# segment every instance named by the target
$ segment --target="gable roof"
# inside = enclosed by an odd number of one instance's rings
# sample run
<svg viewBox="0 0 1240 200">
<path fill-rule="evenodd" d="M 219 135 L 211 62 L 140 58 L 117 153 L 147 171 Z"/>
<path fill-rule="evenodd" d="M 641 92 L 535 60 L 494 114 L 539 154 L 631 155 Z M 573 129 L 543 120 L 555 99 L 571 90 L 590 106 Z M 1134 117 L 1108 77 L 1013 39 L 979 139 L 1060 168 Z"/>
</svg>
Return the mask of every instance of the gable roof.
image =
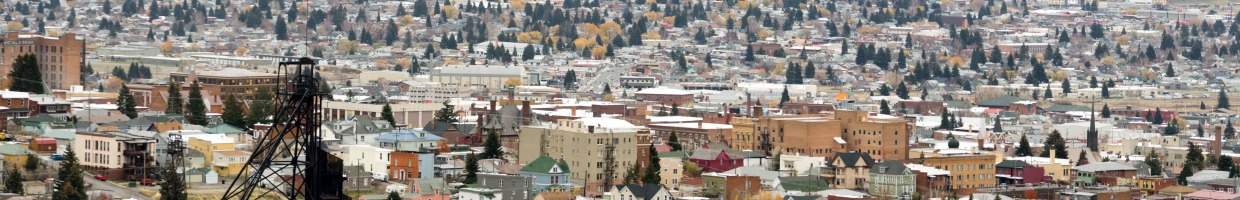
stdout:
<svg viewBox="0 0 1240 200">
<path fill-rule="evenodd" d="M 565 174 L 570 173 L 568 166 L 562 162 L 556 160 L 546 155 L 543 155 L 538 158 L 523 167 L 520 171 L 524 172 L 541 173 L 550 174 L 552 169 L 557 166 L 558 166 L 561 171 L 560 173 L 564 173 Z"/>
<path fill-rule="evenodd" d="M 633 194 L 635 198 L 640 199 L 652 199 L 657 193 L 663 189 L 661 185 L 655 184 L 629 184 L 621 186 L 622 187 L 629 190 Z"/>
<path fill-rule="evenodd" d="M 720 153 L 726 153 L 730 159 L 742 159 L 746 157 L 746 155 L 739 151 L 732 149 L 726 145 L 719 143 L 712 143 L 706 147 L 697 149 L 693 151 L 690 155 L 690 159 L 703 160 L 713 160 L 717 158 Z"/>
<path fill-rule="evenodd" d="M 900 175 L 908 175 L 910 171 L 902 162 L 893 160 L 888 160 L 880 163 L 876 166 L 870 168 L 870 173 L 873 174 Z"/>
<path fill-rule="evenodd" d="M 204 132 L 216 134 L 242 133 L 245 131 L 241 129 L 231 125 L 225 124 L 218 124 L 220 125 L 213 126 L 204 131 Z"/>
<path fill-rule="evenodd" d="M 864 166 L 873 166 L 874 161 L 868 154 L 860 152 L 846 152 L 842 153 L 836 153 L 832 159 L 832 163 L 837 160 L 842 161 L 844 165 L 843 167 L 856 167 L 860 164 L 864 164 Z M 861 161 L 860 163 L 857 161 Z"/>
</svg>

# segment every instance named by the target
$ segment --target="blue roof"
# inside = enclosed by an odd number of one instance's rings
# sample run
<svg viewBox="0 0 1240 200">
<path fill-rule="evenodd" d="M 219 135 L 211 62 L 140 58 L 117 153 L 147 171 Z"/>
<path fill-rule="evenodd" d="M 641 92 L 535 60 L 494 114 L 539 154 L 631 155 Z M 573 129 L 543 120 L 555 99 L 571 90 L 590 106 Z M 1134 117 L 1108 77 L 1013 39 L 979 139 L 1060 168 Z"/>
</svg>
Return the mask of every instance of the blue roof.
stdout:
<svg viewBox="0 0 1240 200">
<path fill-rule="evenodd" d="M 377 140 L 381 142 L 411 142 L 434 141 L 439 141 L 444 139 L 439 136 L 425 131 L 413 129 L 399 129 L 382 133 L 378 136 Z"/>
</svg>

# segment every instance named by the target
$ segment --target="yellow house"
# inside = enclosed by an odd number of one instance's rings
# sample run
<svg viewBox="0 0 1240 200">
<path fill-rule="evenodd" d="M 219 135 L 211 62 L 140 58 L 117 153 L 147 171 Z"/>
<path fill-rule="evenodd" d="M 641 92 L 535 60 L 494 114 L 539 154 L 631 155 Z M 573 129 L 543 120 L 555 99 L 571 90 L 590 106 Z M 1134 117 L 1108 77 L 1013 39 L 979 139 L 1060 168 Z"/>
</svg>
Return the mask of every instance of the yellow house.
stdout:
<svg viewBox="0 0 1240 200">
<path fill-rule="evenodd" d="M 214 152 L 215 157 L 211 162 L 212 168 L 222 177 L 233 177 L 240 173 L 244 165 L 251 153 L 246 151 L 230 150 L 222 150 Z"/>
<path fill-rule="evenodd" d="M 4 144 L 0 146 L 0 156 L 3 156 L 4 162 L 7 166 L 15 168 L 22 167 L 26 164 L 27 159 L 31 152 L 25 145 L 13 144 Z"/>
<path fill-rule="evenodd" d="M 190 134 L 188 135 L 184 135 L 187 141 L 188 148 L 202 153 L 205 161 L 211 162 L 215 161 L 215 153 L 222 151 L 231 151 L 235 150 L 236 143 L 234 138 L 221 134 Z M 213 165 L 210 163 L 204 163 L 205 166 L 191 166 L 194 167 L 207 167 Z M 223 176 L 225 172 L 218 172 Z"/>
</svg>

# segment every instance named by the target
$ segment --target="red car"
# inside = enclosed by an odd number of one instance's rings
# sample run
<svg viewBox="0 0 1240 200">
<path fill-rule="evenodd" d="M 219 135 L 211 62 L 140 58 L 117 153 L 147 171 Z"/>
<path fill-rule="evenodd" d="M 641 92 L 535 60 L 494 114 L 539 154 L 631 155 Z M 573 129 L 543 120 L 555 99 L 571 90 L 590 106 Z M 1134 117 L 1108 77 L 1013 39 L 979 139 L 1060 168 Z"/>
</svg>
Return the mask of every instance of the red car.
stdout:
<svg viewBox="0 0 1240 200">
<path fill-rule="evenodd" d="M 95 175 L 94 178 L 100 181 L 107 181 L 107 177 L 103 175 Z"/>
<path fill-rule="evenodd" d="M 154 179 L 146 178 L 141 181 L 141 185 L 147 186 L 151 186 L 155 185 L 155 181 Z"/>
</svg>

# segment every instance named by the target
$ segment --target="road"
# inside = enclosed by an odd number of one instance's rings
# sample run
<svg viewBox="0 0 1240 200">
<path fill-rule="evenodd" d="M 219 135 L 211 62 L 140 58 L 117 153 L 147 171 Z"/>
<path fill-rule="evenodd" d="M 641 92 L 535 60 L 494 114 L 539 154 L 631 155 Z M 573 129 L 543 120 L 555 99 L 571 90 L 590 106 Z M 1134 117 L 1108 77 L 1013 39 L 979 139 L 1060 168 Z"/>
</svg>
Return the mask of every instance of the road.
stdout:
<svg viewBox="0 0 1240 200">
<path fill-rule="evenodd" d="M 626 59 L 621 59 L 613 59 L 611 63 L 601 66 L 599 70 L 595 72 L 593 77 L 588 78 L 584 83 L 579 85 L 576 91 L 593 93 L 596 92 L 601 92 L 602 88 L 605 83 L 611 83 L 613 88 L 620 87 L 619 83 L 620 83 L 619 77 L 624 75 L 628 72 L 630 67 L 633 63 L 632 63 Z"/>
<path fill-rule="evenodd" d="M 83 180 L 88 187 L 87 194 L 94 194 L 100 192 L 104 192 L 110 195 L 114 199 L 128 199 L 149 200 L 153 200 L 153 198 L 146 196 L 142 194 L 134 188 L 130 188 L 107 182 L 98 180 L 94 178 L 94 175 L 87 172 L 83 172 Z M 59 167 L 59 161 L 55 161 L 46 156 L 39 156 L 50 171 L 54 173 Z"/>
</svg>

